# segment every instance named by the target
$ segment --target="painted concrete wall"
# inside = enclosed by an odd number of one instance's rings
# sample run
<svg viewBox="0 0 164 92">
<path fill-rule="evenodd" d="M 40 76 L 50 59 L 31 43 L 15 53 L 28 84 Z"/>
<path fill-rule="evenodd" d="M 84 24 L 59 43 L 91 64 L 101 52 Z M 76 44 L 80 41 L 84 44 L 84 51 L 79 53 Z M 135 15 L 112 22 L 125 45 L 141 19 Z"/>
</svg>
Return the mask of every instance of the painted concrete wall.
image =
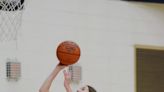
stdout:
<svg viewBox="0 0 164 92">
<path fill-rule="evenodd" d="M 5 50 L 1 52 L 0 73 L 0 92 L 38 92 L 39 88 L 43 82 L 51 72 L 58 62 L 55 51 L 58 44 L 65 40 L 71 40 L 77 42 L 81 48 L 82 54 L 80 59 L 78 65 L 82 66 L 82 84 L 89 84 L 95 87 L 98 92 L 135 92 L 135 83 L 134 68 L 135 64 L 134 55 L 134 45 L 138 44 L 156 46 L 164 46 L 164 5 L 157 4 L 141 3 L 130 3 L 122 1 L 108 0 L 42 0 L 44 1 L 36 0 L 29 0 L 23 16 L 22 27 L 19 33 L 18 49 L 14 50 Z M 5 75 L 5 59 L 8 57 L 17 57 L 22 65 L 22 74 L 21 79 L 17 82 L 7 82 Z M 51 88 L 51 92 L 65 92 L 63 85 L 63 76 L 61 72 L 55 80 Z M 77 89 L 74 85 L 72 89 Z"/>
</svg>

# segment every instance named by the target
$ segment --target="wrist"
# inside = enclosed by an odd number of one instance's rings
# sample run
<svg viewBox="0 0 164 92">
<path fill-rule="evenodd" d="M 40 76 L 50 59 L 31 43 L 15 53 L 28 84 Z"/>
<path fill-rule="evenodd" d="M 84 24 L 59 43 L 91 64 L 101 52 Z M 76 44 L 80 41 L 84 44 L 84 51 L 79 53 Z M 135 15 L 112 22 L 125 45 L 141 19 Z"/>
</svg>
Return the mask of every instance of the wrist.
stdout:
<svg viewBox="0 0 164 92">
<path fill-rule="evenodd" d="M 62 68 L 58 66 L 56 66 L 55 70 L 60 71 L 62 70 Z"/>
<path fill-rule="evenodd" d="M 64 65 L 59 63 L 56 67 L 58 70 L 61 70 L 68 66 L 69 65 Z"/>
</svg>

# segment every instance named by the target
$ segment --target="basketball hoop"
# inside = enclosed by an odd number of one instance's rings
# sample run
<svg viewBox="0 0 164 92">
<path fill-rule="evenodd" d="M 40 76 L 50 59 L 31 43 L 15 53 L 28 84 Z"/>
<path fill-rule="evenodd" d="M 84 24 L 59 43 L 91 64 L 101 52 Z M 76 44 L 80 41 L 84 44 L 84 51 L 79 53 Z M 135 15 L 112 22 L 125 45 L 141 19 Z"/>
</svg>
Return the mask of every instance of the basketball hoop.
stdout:
<svg viewBox="0 0 164 92">
<path fill-rule="evenodd" d="M 0 42 L 6 42 L 13 41 L 17 41 L 18 33 L 18 31 L 21 26 L 22 16 L 24 8 L 24 0 L 0 0 Z"/>
</svg>

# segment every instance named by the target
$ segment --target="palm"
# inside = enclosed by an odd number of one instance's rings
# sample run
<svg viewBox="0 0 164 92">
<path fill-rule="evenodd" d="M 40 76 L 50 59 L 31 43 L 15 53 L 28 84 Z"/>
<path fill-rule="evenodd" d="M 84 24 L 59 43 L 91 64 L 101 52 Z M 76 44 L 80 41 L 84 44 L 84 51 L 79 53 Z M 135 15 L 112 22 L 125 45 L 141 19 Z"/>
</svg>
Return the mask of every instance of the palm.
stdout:
<svg viewBox="0 0 164 92">
<path fill-rule="evenodd" d="M 61 70 L 68 66 L 69 65 L 65 65 L 60 63 L 57 65 L 57 69 L 58 68 Z"/>
</svg>

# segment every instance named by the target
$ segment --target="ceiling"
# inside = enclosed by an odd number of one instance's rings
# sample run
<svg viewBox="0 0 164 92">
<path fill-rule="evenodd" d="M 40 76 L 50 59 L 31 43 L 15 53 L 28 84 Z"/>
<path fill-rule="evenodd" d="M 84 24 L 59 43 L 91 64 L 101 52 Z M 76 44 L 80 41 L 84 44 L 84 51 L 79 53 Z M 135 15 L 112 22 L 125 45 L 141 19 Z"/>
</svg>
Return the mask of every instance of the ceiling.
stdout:
<svg viewBox="0 0 164 92">
<path fill-rule="evenodd" d="M 122 0 L 125 1 L 132 1 L 141 2 L 145 2 L 158 3 L 163 3 L 164 5 L 164 0 Z"/>
</svg>

